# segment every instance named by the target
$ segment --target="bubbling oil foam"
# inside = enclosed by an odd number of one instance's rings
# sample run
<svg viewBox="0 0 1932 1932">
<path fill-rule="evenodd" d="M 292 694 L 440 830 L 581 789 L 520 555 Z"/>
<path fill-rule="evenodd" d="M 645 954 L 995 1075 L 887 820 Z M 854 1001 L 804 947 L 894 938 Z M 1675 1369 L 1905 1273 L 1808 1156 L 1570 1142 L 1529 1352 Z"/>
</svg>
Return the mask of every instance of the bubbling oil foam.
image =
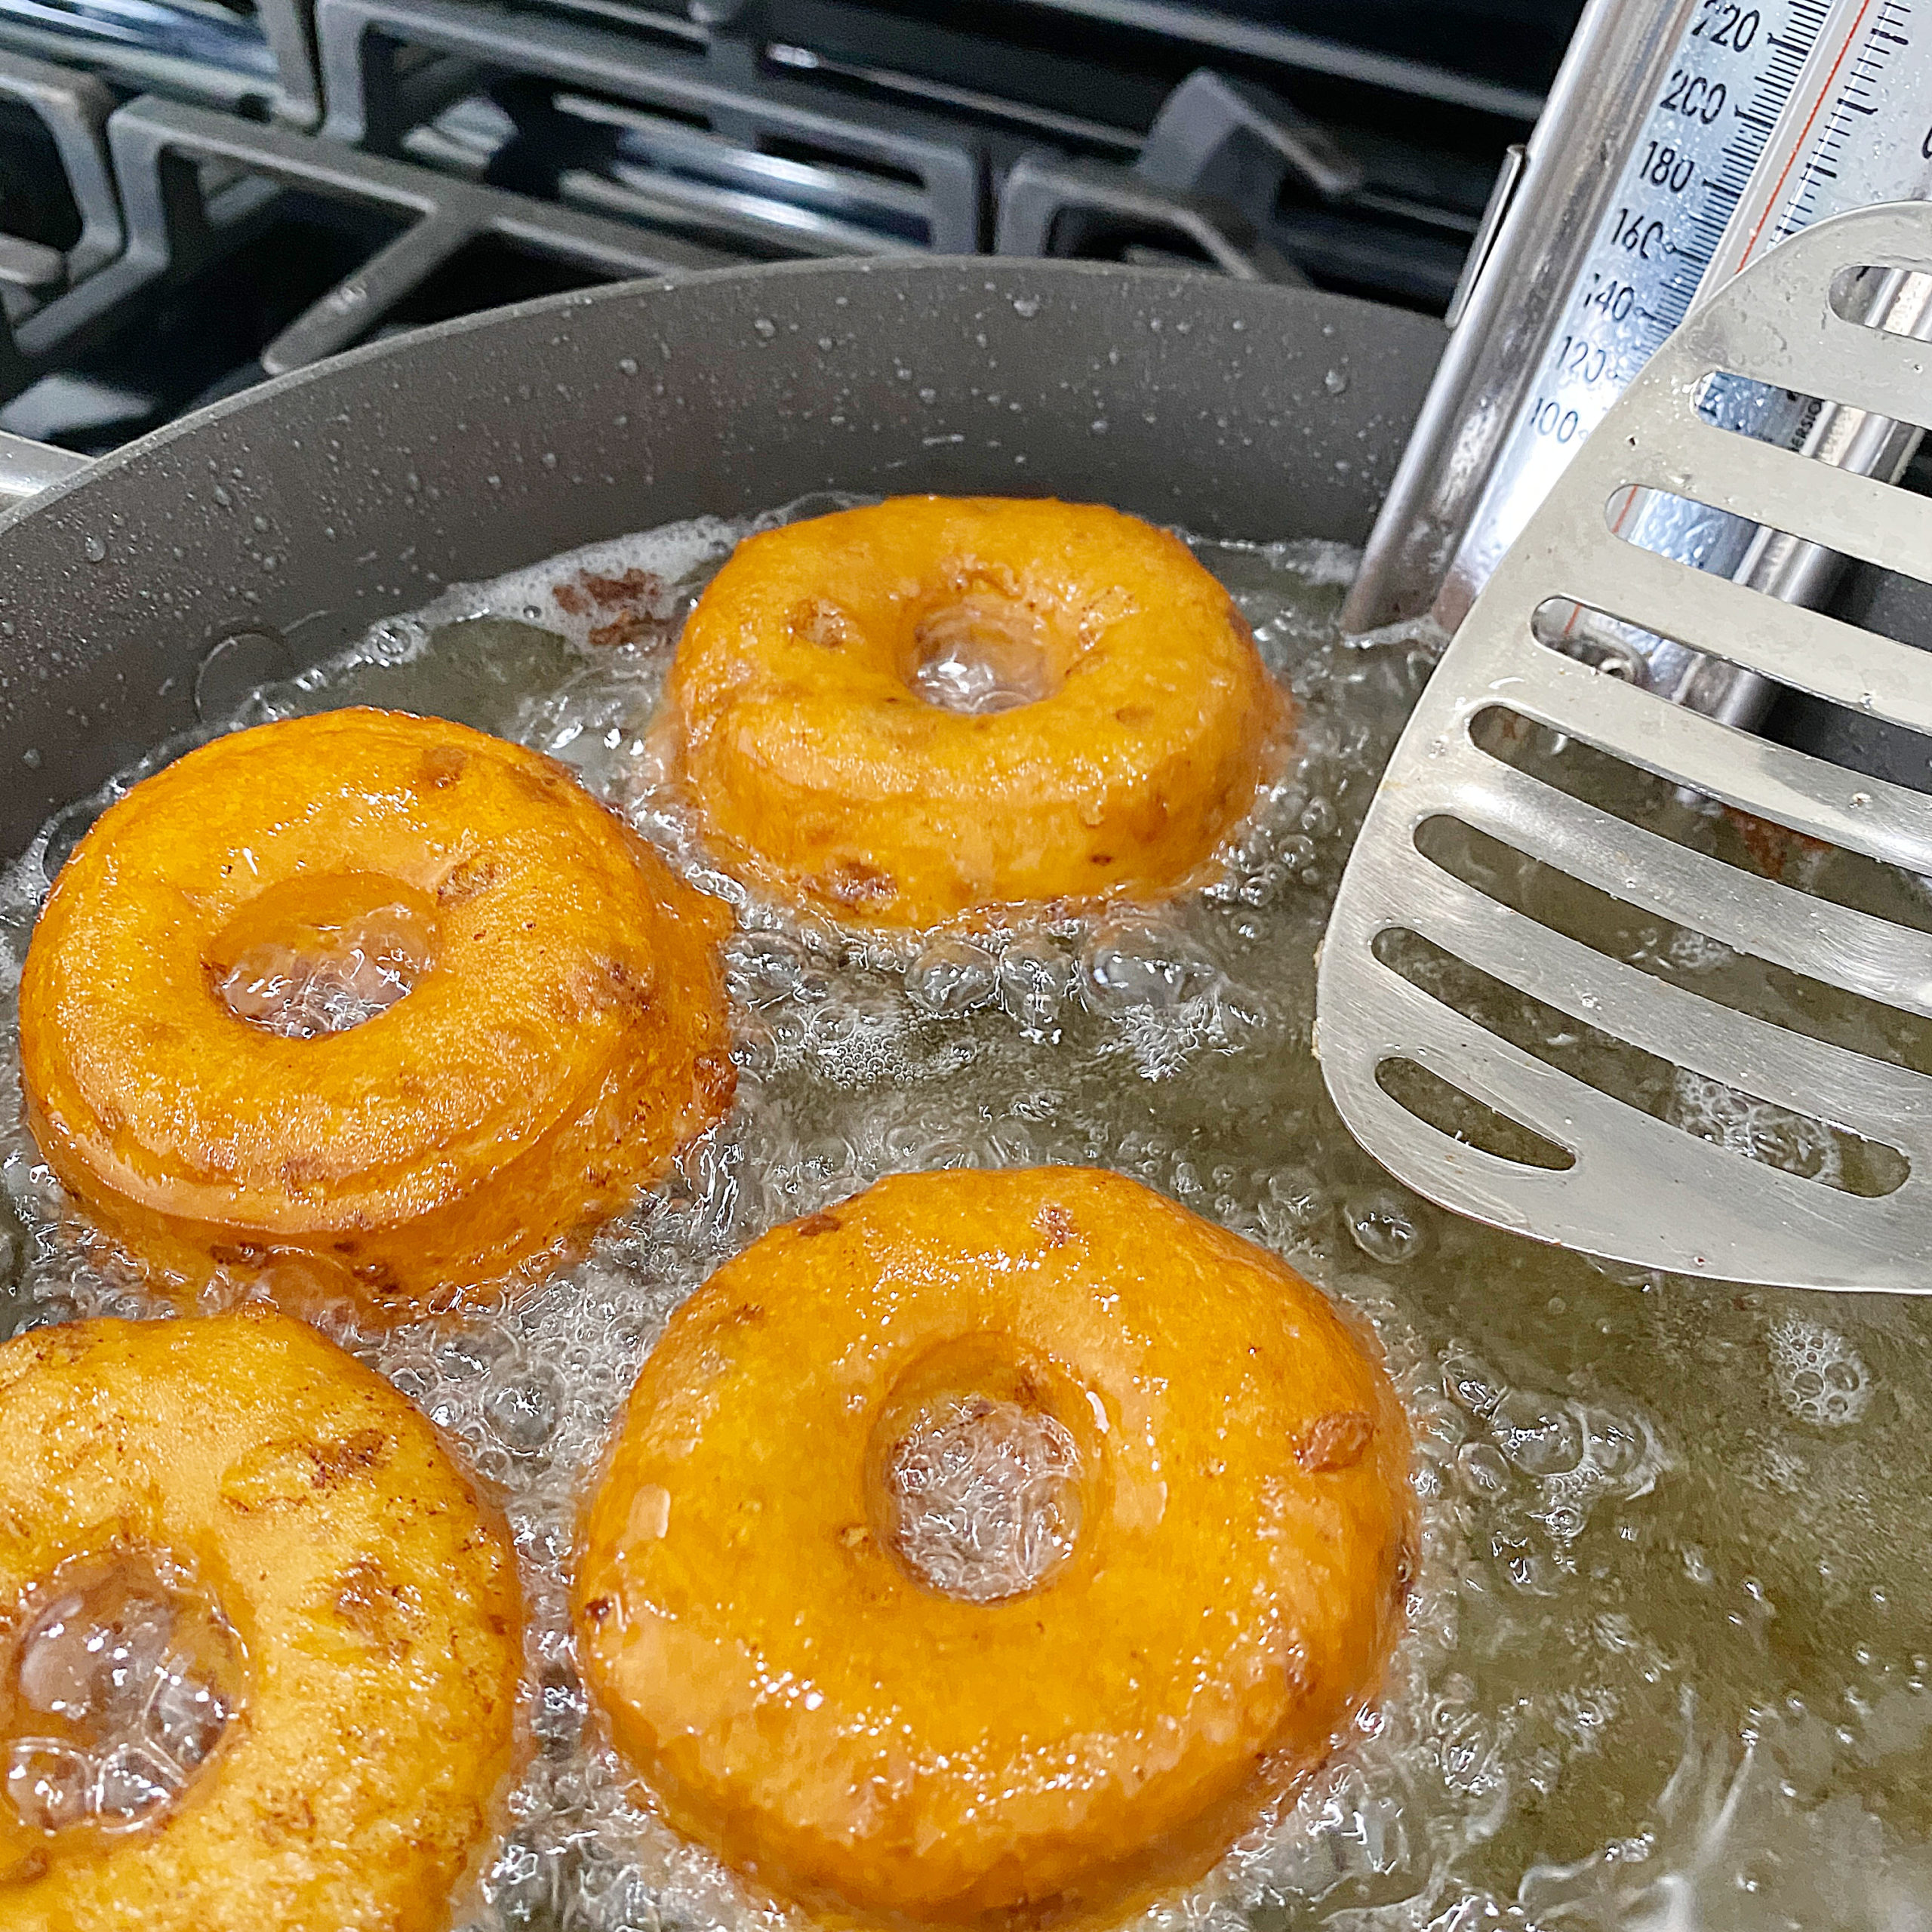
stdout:
<svg viewBox="0 0 1932 1932">
<path fill-rule="evenodd" d="M 634 1932 L 798 1925 L 651 1816 L 609 1749 L 578 1677 L 566 1609 L 577 1504 L 641 1361 L 672 1310 L 717 1264 L 768 1229 L 901 1171 L 1065 1161 L 1114 1166 L 1282 1255 L 1375 1327 L 1412 1423 L 1423 1535 L 1408 1620 L 1383 1695 L 1332 1757 L 1185 1897 L 1147 1914 L 1139 1932 L 1281 1927 L 1900 1924 L 1932 1922 L 1931 1626 L 1920 1580 L 1932 1558 L 1932 1481 L 1920 1434 L 1932 1396 L 1932 1320 L 1915 1305 L 1838 1299 L 1824 1330 L 1813 1302 L 1598 1267 L 1446 1217 L 1387 1180 L 1340 1128 L 1309 1051 L 1312 957 L 1349 838 L 1435 650 L 1420 633 L 1343 641 L 1334 620 L 1353 558 L 1333 545 L 1198 546 L 1303 709 L 1294 755 L 1209 879 L 1170 905 L 881 939 L 771 903 L 711 869 L 648 733 L 681 616 L 748 526 L 704 521 L 594 546 L 386 622 L 337 661 L 258 693 L 218 729 L 355 702 L 439 712 L 556 755 L 739 916 L 726 955 L 741 1086 L 734 1113 L 580 1259 L 520 1298 L 481 1291 L 464 1309 L 383 1335 L 340 1334 L 423 1408 L 509 1511 L 531 1607 L 523 1705 L 534 1746 L 481 1887 L 459 1914 L 472 1932 Z M 183 746 L 172 744 L 57 819 L 0 888 L 0 1189 L 22 1230 L 0 1238 L 0 1304 L 14 1328 L 91 1313 L 157 1314 L 137 1271 L 78 1223 L 20 1128 L 13 990 L 48 869 L 103 803 Z M 1658 1101 L 1726 1145 L 1780 1124 L 1730 1121 L 1688 1091 Z M 1627 958 L 1668 948 L 1641 927 L 1618 940 Z"/>
<path fill-rule="evenodd" d="M 52 1578 L 28 1601 L 24 1626 L 14 1640 L 0 1703 L 7 1712 L 4 1778 L 6 1799 L 23 1825 L 51 1835 L 87 1826 L 112 1835 L 154 1824 L 205 1766 L 242 1702 L 242 1666 L 233 1635 L 215 1607 L 173 1562 L 132 1552 Z"/>
<path fill-rule="evenodd" d="M 1072 1554 L 1080 1526 L 1079 1453 L 1069 1432 L 1051 1415 L 1014 1403 L 977 1397 L 953 1399 L 894 1445 L 884 1473 L 892 1513 L 892 1547 L 915 1575 L 934 1590 L 964 1601 L 989 1604 L 1027 1592 L 1044 1584 Z"/>
</svg>

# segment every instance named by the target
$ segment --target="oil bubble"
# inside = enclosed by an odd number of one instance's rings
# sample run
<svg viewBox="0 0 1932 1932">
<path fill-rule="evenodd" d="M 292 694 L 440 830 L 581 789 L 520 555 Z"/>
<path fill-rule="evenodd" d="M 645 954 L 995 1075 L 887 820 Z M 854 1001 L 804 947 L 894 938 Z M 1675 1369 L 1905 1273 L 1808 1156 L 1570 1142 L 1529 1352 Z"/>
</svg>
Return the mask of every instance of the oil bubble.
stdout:
<svg viewBox="0 0 1932 1932">
<path fill-rule="evenodd" d="M 1524 1389 L 1512 1389 L 1503 1396 L 1489 1417 L 1490 1427 L 1499 1447 L 1515 1466 L 1533 1476 L 1549 1476 L 1574 1470 L 1583 1459 L 1583 1435 L 1580 1422 L 1569 1405 Z"/>
<path fill-rule="evenodd" d="M 1508 1391 L 1508 1384 L 1487 1362 L 1470 1354 L 1453 1354 L 1444 1361 L 1442 1380 L 1444 1391 L 1451 1398 L 1479 1417 L 1487 1417 L 1494 1411 Z"/>
<path fill-rule="evenodd" d="M 483 1398 L 483 1411 L 495 1436 L 503 1447 L 517 1454 L 531 1454 L 543 1450 L 556 1433 L 566 1397 L 561 1381 L 555 1371 L 543 1364 L 522 1368 L 495 1383 Z"/>
<path fill-rule="evenodd" d="M 919 952 L 906 971 L 906 991 L 914 1005 L 928 1016 L 949 1017 L 963 1014 L 992 998 L 996 975 L 994 961 L 983 949 L 961 938 L 944 937 L 932 941 Z"/>
<path fill-rule="evenodd" d="M 998 996 L 1002 1008 L 1029 1037 L 1044 1037 L 1057 1026 L 1072 977 L 1072 964 L 1066 954 L 1050 940 L 1021 937 L 1010 942 L 1001 955 L 998 973 Z"/>
<path fill-rule="evenodd" d="M 1491 1443 L 1473 1441 L 1465 1443 L 1457 1454 L 1457 1466 L 1465 1482 L 1477 1494 L 1485 1497 L 1500 1497 L 1511 1485 L 1510 1466 L 1500 1450 Z"/>
<path fill-rule="evenodd" d="M 1774 1324 L 1768 1337 L 1775 1387 L 1784 1407 L 1795 1418 L 1817 1428 L 1844 1428 L 1857 1422 L 1868 1407 L 1872 1392 L 1871 1378 L 1860 1352 L 1845 1336 L 1820 1322 L 1790 1315 Z"/>
<path fill-rule="evenodd" d="M 753 931 L 737 935 L 726 949 L 728 982 L 734 995 L 746 1004 L 757 1004 L 804 992 L 811 971 L 803 949 L 798 941 L 783 934 Z"/>
<path fill-rule="evenodd" d="M 1143 919 L 1104 921 L 1090 936 L 1081 953 L 1081 980 L 1088 1002 L 1098 1012 L 1111 1014 L 1138 1007 L 1171 1011 L 1211 989 L 1218 975 L 1211 961 L 1183 937 Z"/>
<path fill-rule="evenodd" d="M 1350 1234 L 1358 1247 L 1372 1259 L 1390 1265 L 1413 1261 L 1426 1251 L 1427 1230 L 1403 1198 L 1389 1190 L 1379 1190 L 1351 1195 L 1344 1211 Z"/>
</svg>

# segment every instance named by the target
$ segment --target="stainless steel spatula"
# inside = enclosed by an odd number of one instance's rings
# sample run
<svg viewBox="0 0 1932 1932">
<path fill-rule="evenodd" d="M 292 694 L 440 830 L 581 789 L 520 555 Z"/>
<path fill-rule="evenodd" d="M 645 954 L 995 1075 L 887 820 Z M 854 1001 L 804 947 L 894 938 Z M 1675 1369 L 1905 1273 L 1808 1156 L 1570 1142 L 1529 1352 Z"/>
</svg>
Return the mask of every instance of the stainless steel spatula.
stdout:
<svg viewBox="0 0 1932 1932">
<path fill-rule="evenodd" d="M 1932 503 L 1882 481 L 1715 426 L 1698 409 L 1707 378 L 1724 373 L 1906 424 L 1932 425 L 1932 344 L 1841 318 L 1832 295 L 1857 269 L 1932 275 L 1932 206 L 1898 203 L 1860 210 L 1801 232 L 1698 306 L 1611 409 L 1496 571 L 1436 669 L 1392 757 L 1349 860 L 1319 961 L 1316 1044 L 1330 1091 L 1352 1131 L 1398 1177 L 1440 1204 L 1491 1223 L 1638 1266 L 1822 1288 L 1932 1292 L 1932 1078 L 1719 999 L 1589 945 L 1491 895 L 1483 868 L 1442 860 L 1471 831 L 1690 935 L 1897 1014 L 1932 1017 L 1932 935 L 1694 850 L 1666 833 L 1669 810 L 1635 823 L 1512 760 L 1506 748 L 1540 728 L 1711 801 L 1912 875 L 1932 876 L 1932 798 L 1753 736 L 1619 676 L 1614 655 L 1591 663 L 1538 639 L 1612 620 L 1857 712 L 1932 735 L 1932 655 L 1639 547 L 1613 531 L 1638 490 L 1666 492 L 1889 569 L 1932 581 Z M 1472 968 L 1506 1002 L 1519 995 L 1763 1112 L 1849 1137 L 1872 1155 L 1857 1192 L 1832 1162 L 1767 1164 L 1577 1077 L 1563 1054 L 1532 1052 L 1505 1038 L 1483 1003 L 1453 992 Z"/>
</svg>

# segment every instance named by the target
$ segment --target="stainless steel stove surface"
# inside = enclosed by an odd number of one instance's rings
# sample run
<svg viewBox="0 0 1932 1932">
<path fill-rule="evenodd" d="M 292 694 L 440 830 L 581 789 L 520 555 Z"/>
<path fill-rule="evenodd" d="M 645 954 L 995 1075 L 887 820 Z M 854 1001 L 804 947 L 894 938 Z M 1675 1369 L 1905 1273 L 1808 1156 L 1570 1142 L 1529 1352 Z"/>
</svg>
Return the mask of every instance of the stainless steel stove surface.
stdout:
<svg viewBox="0 0 1932 1932">
<path fill-rule="evenodd" d="M 768 259 L 924 250 L 1192 262 L 1221 274 L 1315 284 L 1438 313 L 1449 303 L 1505 151 L 1526 134 L 1574 22 L 1572 0 L 1432 0 L 1425 6 L 1234 0 L 1212 8 L 1152 0 L 997 0 L 968 9 L 931 0 L 882 7 L 847 0 L 691 0 L 684 12 L 613 0 L 537 0 L 507 5 L 412 0 L 0 0 L 0 429 L 97 454 L 192 407 L 339 349 L 453 315 L 599 281 Z"/>
</svg>

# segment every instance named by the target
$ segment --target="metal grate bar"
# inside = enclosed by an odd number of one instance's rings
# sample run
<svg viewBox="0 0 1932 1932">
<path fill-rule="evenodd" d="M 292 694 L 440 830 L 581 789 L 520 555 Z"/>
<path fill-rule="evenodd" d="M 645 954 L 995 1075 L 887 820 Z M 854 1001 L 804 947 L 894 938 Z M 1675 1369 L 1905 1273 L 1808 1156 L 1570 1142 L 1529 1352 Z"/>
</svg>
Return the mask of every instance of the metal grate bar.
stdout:
<svg viewBox="0 0 1932 1932">
<path fill-rule="evenodd" d="M 286 125 L 310 128 L 321 117 L 307 0 L 254 0 L 254 20 L 238 15 L 232 19 L 152 6 L 129 6 L 118 20 L 112 6 L 97 5 L 91 12 L 34 5 L 32 0 L 0 0 L 0 44 L 28 55 L 100 75 L 125 90 L 160 91 L 189 101 L 244 113 L 264 113 Z"/>
<path fill-rule="evenodd" d="M 863 118 L 832 112 L 825 92 L 781 75 L 758 73 L 750 48 L 719 37 L 703 51 L 641 42 L 596 28 L 448 4 L 448 0 L 319 0 L 316 26 L 328 109 L 324 131 L 335 139 L 394 154 L 423 112 L 403 102 L 401 61 L 408 54 L 439 54 L 466 64 L 468 86 L 492 74 L 512 74 L 703 121 L 714 133 L 754 152 L 768 143 L 790 143 L 911 177 L 921 189 L 927 245 L 938 252 L 971 252 L 978 248 L 988 171 L 983 141 L 952 123 L 893 105 L 872 104 Z"/>
<path fill-rule="evenodd" d="M 279 187 L 378 209 L 408 221 L 410 229 L 298 318 L 264 353 L 263 363 L 285 370 L 361 339 L 438 266 L 473 242 L 489 237 L 615 278 L 717 267 L 734 259 L 720 252 L 649 235 L 625 224 L 533 203 L 521 196 L 294 133 L 246 123 L 179 103 L 140 98 L 115 112 L 107 131 L 129 229 L 124 257 L 26 321 L 18 331 L 20 349 L 37 364 L 66 354 L 120 324 L 129 300 L 157 284 L 188 275 L 259 226 Z M 246 178 L 215 189 L 207 163 L 224 163 Z"/>
<path fill-rule="evenodd" d="M 27 285 L 38 294 L 78 282 L 119 253 L 124 242 L 122 217 L 107 153 L 105 127 L 114 103 L 108 91 L 95 79 L 20 56 L 0 52 L 0 97 L 17 102 L 32 112 L 45 128 L 57 152 L 79 223 L 79 235 L 64 251 L 49 250 L 59 266 L 45 278 Z"/>
</svg>

